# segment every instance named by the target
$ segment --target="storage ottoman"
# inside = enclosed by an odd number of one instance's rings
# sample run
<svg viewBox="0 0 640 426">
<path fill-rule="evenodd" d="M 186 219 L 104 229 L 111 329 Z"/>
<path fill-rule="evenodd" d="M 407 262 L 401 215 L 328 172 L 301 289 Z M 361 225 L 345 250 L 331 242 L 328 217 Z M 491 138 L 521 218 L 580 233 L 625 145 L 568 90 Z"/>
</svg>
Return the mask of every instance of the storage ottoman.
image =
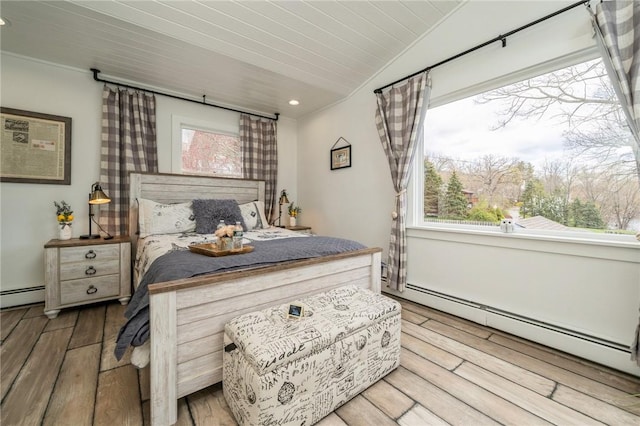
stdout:
<svg viewBox="0 0 640 426">
<path fill-rule="evenodd" d="M 231 320 L 225 327 L 223 362 L 223 394 L 239 425 L 312 425 L 397 367 L 400 360 L 401 308 L 399 303 L 387 297 L 356 286 L 347 286 L 295 301 L 305 309 L 300 319 L 288 318 L 289 304 L 242 315 Z"/>
</svg>

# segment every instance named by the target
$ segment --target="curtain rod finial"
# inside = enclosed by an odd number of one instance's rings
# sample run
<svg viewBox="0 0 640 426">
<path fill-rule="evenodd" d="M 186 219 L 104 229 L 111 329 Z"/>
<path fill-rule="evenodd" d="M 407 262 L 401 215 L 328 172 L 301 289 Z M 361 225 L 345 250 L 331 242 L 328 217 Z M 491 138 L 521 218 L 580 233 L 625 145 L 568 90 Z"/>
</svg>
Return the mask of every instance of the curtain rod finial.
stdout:
<svg viewBox="0 0 640 426">
<path fill-rule="evenodd" d="M 98 75 L 101 71 L 99 69 L 95 68 L 90 68 L 90 70 L 93 74 L 93 77 L 95 81 L 100 81 Z"/>
</svg>

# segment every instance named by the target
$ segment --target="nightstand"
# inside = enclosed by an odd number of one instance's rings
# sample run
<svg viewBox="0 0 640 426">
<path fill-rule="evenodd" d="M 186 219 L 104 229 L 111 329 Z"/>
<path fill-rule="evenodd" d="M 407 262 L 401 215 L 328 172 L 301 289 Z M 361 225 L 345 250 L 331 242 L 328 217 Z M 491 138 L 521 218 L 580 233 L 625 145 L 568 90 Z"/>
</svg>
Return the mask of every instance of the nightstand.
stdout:
<svg viewBox="0 0 640 426">
<path fill-rule="evenodd" d="M 299 226 L 287 226 L 286 229 L 302 233 L 308 234 L 312 234 L 312 228 L 308 226 L 303 226 L 297 225 Z"/>
<path fill-rule="evenodd" d="M 59 240 L 53 239 L 45 244 L 45 315 L 53 320 L 63 308 L 112 299 L 118 299 L 123 305 L 129 302 L 131 294 L 131 269 L 130 256 L 131 252 L 130 239 L 126 237 L 115 237 L 109 240 L 97 239 L 88 240 L 82 239 Z"/>
</svg>

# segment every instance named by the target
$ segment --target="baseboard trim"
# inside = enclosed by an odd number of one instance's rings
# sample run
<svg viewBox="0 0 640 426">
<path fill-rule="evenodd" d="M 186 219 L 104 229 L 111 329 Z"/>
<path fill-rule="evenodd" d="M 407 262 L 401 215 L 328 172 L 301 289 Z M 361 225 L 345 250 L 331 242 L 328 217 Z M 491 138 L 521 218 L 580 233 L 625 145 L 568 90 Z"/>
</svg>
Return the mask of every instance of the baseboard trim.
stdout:
<svg viewBox="0 0 640 426">
<path fill-rule="evenodd" d="M 5 308 L 44 302 L 45 296 L 45 286 L 37 286 L 33 287 L 0 291 L 0 308 Z"/>
</svg>

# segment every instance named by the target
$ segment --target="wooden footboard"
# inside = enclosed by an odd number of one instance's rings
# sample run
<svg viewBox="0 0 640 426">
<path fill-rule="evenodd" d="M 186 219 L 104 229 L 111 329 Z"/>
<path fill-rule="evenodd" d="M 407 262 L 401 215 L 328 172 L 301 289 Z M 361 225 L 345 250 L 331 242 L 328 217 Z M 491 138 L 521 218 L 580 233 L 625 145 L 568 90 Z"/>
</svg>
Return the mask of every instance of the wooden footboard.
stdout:
<svg viewBox="0 0 640 426">
<path fill-rule="evenodd" d="M 356 284 L 380 293 L 381 279 L 381 248 L 371 248 L 318 258 L 290 262 L 244 271 L 236 271 L 149 285 L 150 303 L 151 350 L 150 370 L 151 380 L 151 416 L 153 425 L 163 425 L 174 424 L 177 420 L 177 399 L 221 381 L 222 377 L 222 356 L 224 324 L 230 319 L 241 314 L 292 301 L 310 295 L 348 284 Z"/>
</svg>

